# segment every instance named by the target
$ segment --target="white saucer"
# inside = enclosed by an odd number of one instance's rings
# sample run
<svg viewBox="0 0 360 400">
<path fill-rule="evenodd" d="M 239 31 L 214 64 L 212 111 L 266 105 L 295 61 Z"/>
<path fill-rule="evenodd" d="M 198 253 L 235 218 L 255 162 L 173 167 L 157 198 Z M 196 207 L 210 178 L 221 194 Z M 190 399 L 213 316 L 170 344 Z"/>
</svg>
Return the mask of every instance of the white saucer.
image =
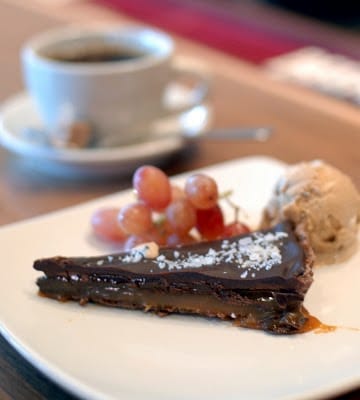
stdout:
<svg viewBox="0 0 360 400">
<path fill-rule="evenodd" d="M 24 131 L 30 127 L 38 129 L 42 129 L 41 121 L 32 99 L 28 93 L 22 92 L 8 99 L 1 107 L 0 120 L 0 144 L 9 150 L 25 158 L 31 166 L 51 174 L 75 177 L 90 177 L 119 175 L 131 172 L 137 166 L 147 163 L 158 164 L 183 148 L 188 138 L 194 138 L 200 135 L 207 129 L 211 115 L 211 110 L 206 104 L 202 104 L 174 117 L 157 121 L 149 127 L 151 134 L 149 139 L 134 144 L 108 148 L 66 149 L 57 149 L 39 145 L 26 139 Z"/>
</svg>

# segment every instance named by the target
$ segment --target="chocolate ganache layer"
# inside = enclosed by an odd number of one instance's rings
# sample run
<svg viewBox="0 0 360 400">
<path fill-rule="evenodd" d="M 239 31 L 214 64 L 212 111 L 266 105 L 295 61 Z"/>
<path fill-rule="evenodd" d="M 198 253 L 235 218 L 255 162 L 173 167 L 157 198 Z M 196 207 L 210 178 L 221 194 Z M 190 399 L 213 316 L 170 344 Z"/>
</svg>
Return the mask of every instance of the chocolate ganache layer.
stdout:
<svg viewBox="0 0 360 400">
<path fill-rule="evenodd" d="M 158 248 L 153 244 L 145 244 L 130 251 L 98 257 L 53 257 L 35 261 L 34 268 L 45 273 L 36 281 L 42 295 L 59 300 L 74 300 L 84 304 L 90 301 L 104 305 L 155 312 L 161 315 L 173 312 L 195 314 L 229 320 L 233 320 L 236 325 L 279 333 L 292 333 L 301 332 L 307 320 L 308 315 L 302 304 L 306 293 L 312 281 L 313 254 L 302 232 L 294 231 L 290 223 L 284 222 L 271 229 L 259 231 L 227 239 L 169 248 Z"/>
</svg>

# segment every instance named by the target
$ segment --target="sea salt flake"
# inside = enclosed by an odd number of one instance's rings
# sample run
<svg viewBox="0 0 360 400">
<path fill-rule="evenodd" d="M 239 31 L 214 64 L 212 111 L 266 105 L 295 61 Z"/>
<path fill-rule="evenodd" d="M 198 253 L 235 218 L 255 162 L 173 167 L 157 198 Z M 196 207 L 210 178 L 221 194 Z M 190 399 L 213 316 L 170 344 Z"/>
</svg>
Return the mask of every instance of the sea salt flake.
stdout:
<svg viewBox="0 0 360 400">
<path fill-rule="evenodd" d="M 221 248 L 225 250 L 229 248 L 229 241 L 227 240 L 223 240 L 221 246 Z"/>
<path fill-rule="evenodd" d="M 261 256 L 260 252 L 253 252 L 255 253 L 251 253 L 249 256 L 249 258 L 251 261 L 260 262 L 261 260 Z"/>
<path fill-rule="evenodd" d="M 251 244 L 252 242 L 252 238 L 250 237 L 246 237 L 244 238 L 240 238 L 238 242 L 240 246 L 245 247 Z"/>
<path fill-rule="evenodd" d="M 110 291 L 115 291 L 115 292 L 120 290 L 120 288 L 118 287 L 105 287 L 105 290 Z"/>
<path fill-rule="evenodd" d="M 201 267 L 203 263 L 202 262 L 201 258 L 200 257 L 196 257 L 195 259 L 194 257 L 192 261 L 191 259 L 192 266 L 195 267 Z"/>
<path fill-rule="evenodd" d="M 164 269 L 166 267 L 166 263 L 164 262 L 158 262 L 158 264 L 157 264 L 160 269 Z"/>
<path fill-rule="evenodd" d="M 213 265 L 215 262 L 215 257 L 211 256 L 207 255 L 209 256 L 205 256 L 203 262 L 204 265 Z"/>
<path fill-rule="evenodd" d="M 137 251 L 133 253 L 131 258 L 131 262 L 136 263 L 140 262 L 144 257 L 142 253 L 139 251 Z"/>
<path fill-rule="evenodd" d="M 211 248 L 208 250 L 208 251 L 207 255 L 210 256 L 211 256 L 215 257 L 217 253 L 215 249 Z"/>
<path fill-rule="evenodd" d="M 241 269 L 251 271 L 269 270 L 275 265 L 281 263 L 282 259 L 280 248 L 283 244 L 278 240 L 288 235 L 283 232 L 278 232 L 274 234 L 270 233 L 265 234 L 259 233 L 255 233 L 250 236 L 241 238 L 237 241 L 233 241 L 225 240 L 221 242 L 219 251 L 213 248 L 209 248 L 205 254 L 199 254 L 190 252 L 183 254 L 179 251 L 175 250 L 172 259 L 167 259 L 164 253 L 160 255 L 156 258 L 156 263 L 160 269 L 167 268 L 169 271 L 174 269 L 178 270 L 190 268 L 199 268 L 205 266 L 215 266 L 223 264 L 229 264 Z M 244 271 L 242 275 L 247 276 Z"/>
</svg>

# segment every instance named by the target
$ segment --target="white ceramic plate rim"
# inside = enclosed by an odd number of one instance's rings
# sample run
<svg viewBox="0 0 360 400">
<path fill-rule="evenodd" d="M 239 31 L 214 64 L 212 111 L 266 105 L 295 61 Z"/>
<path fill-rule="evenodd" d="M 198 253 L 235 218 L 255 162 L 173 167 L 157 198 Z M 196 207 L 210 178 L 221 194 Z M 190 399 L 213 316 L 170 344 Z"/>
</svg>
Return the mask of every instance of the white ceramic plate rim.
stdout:
<svg viewBox="0 0 360 400">
<path fill-rule="evenodd" d="M 100 250 L 85 240 L 88 232 L 85 222 L 93 210 L 99 207 L 112 205 L 116 202 L 127 202 L 131 192 L 124 192 L 54 213 L 0 228 L 0 242 L 4 244 L 2 258 L 5 269 L 3 273 L 4 282 L 11 282 L 0 294 L 0 329 L 8 341 L 35 366 L 66 389 L 79 396 L 91 399 L 119 399 L 118 384 L 108 390 L 102 379 L 114 378 L 111 368 L 98 377 L 91 368 L 91 357 L 83 362 L 81 357 L 83 350 L 70 343 L 67 347 L 67 336 L 49 337 L 58 333 L 75 335 L 72 330 L 75 325 L 85 337 L 72 337 L 77 344 L 87 343 L 87 324 L 101 320 L 100 326 L 94 326 L 95 332 L 120 323 L 126 339 L 126 328 L 133 337 L 135 352 L 126 353 L 116 351 L 108 357 L 94 349 L 91 354 L 97 355 L 96 362 L 108 361 L 112 366 L 123 360 L 130 364 L 122 365 L 122 372 L 130 381 L 130 386 L 121 387 L 121 398 L 137 399 L 206 398 L 211 400 L 220 398 L 275 399 L 312 399 L 340 393 L 360 385 L 360 359 L 359 332 L 340 331 L 322 336 L 310 333 L 293 337 L 275 337 L 259 332 L 233 328 L 224 323 L 219 323 L 194 317 L 172 317 L 164 319 L 139 313 L 116 310 L 95 306 L 83 308 L 74 303 L 65 305 L 35 296 L 34 271 L 30 271 L 30 264 L 39 250 L 42 256 L 54 255 L 57 251 L 63 254 L 78 251 L 82 254 L 87 250 L 92 254 L 99 254 Z M 258 220 L 260 207 L 266 202 L 272 186 L 285 166 L 277 161 L 263 157 L 252 157 L 218 165 L 204 170 L 216 177 L 223 190 L 236 178 L 242 205 L 250 214 L 249 224 L 255 224 Z M 321 270 L 307 296 L 307 305 L 312 313 L 329 323 L 360 327 L 359 315 L 339 316 L 336 307 L 348 307 L 345 296 L 351 295 L 356 305 L 359 294 L 353 281 L 359 281 L 360 275 L 357 266 L 360 257 L 358 253 L 355 258 L 343 265 Z M 213 382 L 199 372 L 203 368 L 211 375 L 219 369 L 208 361 L 226 360 L 220 370 L 225 373 L 217 384 L 224 390 L 219 398 L 216 386 L 210 392 Z M 239 375 L 249 372 L 244 382 L 230 382 L 226 375 L 234 372 L 233 365 L 235 360 Z M 167 334 L 177 335 L 176 346 L 164 344 L 165 348 L 158 347 Z M 139 376 L 133 374 L 129 354 L 138 357 L 143 363 L 135 366 Z M 299 353 L 304 356 L 299 365 L 306 365 L 309 371 L 293 371 L 292 364 L 297 366 Z M 23 251 L 13 254 L 9 245 L 15 237 Z M 150 356 L 145 352 L 147 341 L 153 345 L 159 359 Z M 164 368 L 175 356 L 181 360 L 174 371 Z M 178 373 L 184 380 L 183 385 L 167 387 L 167 377 L 170 381 L 178 379 Z M 204 392 L 201 398 L 197 386 L 186 386 L 187 380 L 197 379 Z M 251 382 L 256 382 L 258 377 L 261 384 L 270 385 L 264 395 L 261 388 L 249 386 Z M 144 324 L 147 329 L 146 333 L 159 335 L 150 338 L 135 328 Z M 271 364 L 266 370 L 256 357 L 261 357 L 266 354 L 266 362 Z M 64 224 L 73 234 L 61 241 Z M 194 378 L 190 374 L 194 367 L 188 360 L 198 364 L 200 369 Z M 266 380 L 266 374 L 271 374 L 278 369 L 284 374 Z M 158 385 L 152 375 L 157 371 L 164 372 Z M 189 354 L 178 353 L 175 347 L 189 349 Z M 336 287 L 330 297 L 327 290 L 335 281 Z M 53 347 L 53 339 L 62 346 L 62 352 Z M 78 351 L 67 356 L 66 350 L 68 346 Z M 144 386 L 134 388 L 131 384 L 143 382 Z M 333 311 L 341 319 L 332 321 Z M 94 380 L 86 383 L 87 373 Z M 254 348 L 254 354 L 247 354 L 248 349 Z M 341 279 L 349 286 L 341 287 Z M 295 379 L 295 387 L 287 387 Z M 47 240 L 51 231 L 54 240 Z M 137 336 L 146 342 L 136 342 Z M 178 181 L 183 182 L 185 177 L 179 176 Z M 210 347 L 214 342 L 220 349 Z M 319 354 L 326 358 L 322 364 Z M 148 392 L 148 384 L 155 390 Z M 148 367 L 149 379 L 144 373 Z M 287 365 L 284 369 L 281 363 L 286 361 Z M 44 335 L 42 327 L 48 327 Z M 353 353 L 355 364 L 351 363 Z M 309 385 L 305 379 L 312 379 Z M 68 324 L 67 317 L 73 320 Z M 115 339 L 109 336 L 109 342 Z M 268 358 L 271 353 L 275 358 Z M 251 370 L 252 363 L 256 370 Z M 189 375 L 184 367 L 189 368 Z"/>
</svg>

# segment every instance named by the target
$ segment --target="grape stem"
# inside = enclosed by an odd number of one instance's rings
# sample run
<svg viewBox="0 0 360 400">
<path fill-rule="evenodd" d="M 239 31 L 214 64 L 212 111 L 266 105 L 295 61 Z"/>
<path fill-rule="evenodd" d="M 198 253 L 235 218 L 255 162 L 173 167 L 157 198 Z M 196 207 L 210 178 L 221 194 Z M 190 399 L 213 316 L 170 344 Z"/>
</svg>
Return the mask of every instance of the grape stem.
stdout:
<svg viewBox="0 0 360 400">
<path fill-rule="evenodd" d="M 246 212 L 239 206 L 233 202 L 230 198 L 233 194 L 233 190 L 231 189 L 228 190 L 220 194 L 219 199 L 221 200 L 225 200 L 228 205 L 234 210 L 234 221 L 239 221 L 239 217 L 241 211 L 246 218 L 248 217 L 248 216 Z"/>
</svg>

